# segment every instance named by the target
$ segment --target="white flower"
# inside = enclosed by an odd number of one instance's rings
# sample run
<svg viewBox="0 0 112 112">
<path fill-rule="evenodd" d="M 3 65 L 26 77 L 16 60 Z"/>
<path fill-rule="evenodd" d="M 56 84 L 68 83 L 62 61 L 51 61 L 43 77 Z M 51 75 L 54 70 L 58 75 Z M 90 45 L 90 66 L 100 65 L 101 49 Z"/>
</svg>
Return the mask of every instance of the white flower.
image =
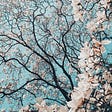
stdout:
<svg viewBox="0 0 112 112">
<path fill-rule="evenodd" d="M 97 76 L 95 77 L 89 77 L 88 81 L 90 84 L 90 89 L 92 89 L 98 86 L 99 85 L 98 81 L 98 77 Z"/>
<path fill-rule="evenodd" d="M 111 73 L 105 70 L 105 72 L 103 74 L 103 78 L 109 82 L 109 83 L 112 82 L 112 78 Z"/>
<path fill-rule="evenodd" d="M 93 52 L 90 48 L 87 41 L 86 43 L 85 41 L 84 46 L 81 50 L 80 56 L 78 58 L 82 59 L 86 59 L 93 55 Z"/>
<path fill-rule="evenodd" d="M 73 12 L 74 10 L 73 14 L 74 12 L 74 20 L 77 21 L 82 20 L 82 16 L 83 14 L 81 10 L 80 12 L 80 6 L 82 6 L 78 4 L 80 4 L 80 0 L 72 0 Z"/>
<path fill-rule="evenodd" d="M 18 111 L 20 112 L 28 112 L 29 110 L 29 106 L 28 105 L 24 107 L 23 107 Z"/>
<path fill-rule="evenodd" d="M 109 5 L 108 4 L 109 0 L 100 0 L 101 6 L 105 8 Z"/>
<path fill-rule="evenodd" d="M 84 81 L 80 81 L 79 83 L 78 81 L 78 86 L 79 90 L 83 92 L 87 91 L 90 87 L 91 86 L 89 82 Z"/>
<path fill-rule="evenodd" d="M 46 104 L 47 103 L 43 100 L 40 104 L 38 103 L 35 104 L 34 107 L 40 110 L 44 108 L 45 108 Z"/>
<path fill-rule="evenodd" d="M 89 22 L 88 22 L 86 26 L 86 27 L 90 32 L 91 33 L 95 31 L 96 31 L 96 25 L 94 20 L 93 20 Z"/>
<path fill-rule="evenodd" d="M 72 0 L 72 5 L 73 7 L 77 5 L 82 1 L 80 0 Z"/>
<path fill-rule="evenodd" d="M 87 81 L 88 79 L 88 74 L 86 73 L 82 73 L 84 74 L 78 74 L 78 76 L 81 82 L 83 79 L 83 81 Z"/>
<path fill-rule="evenodd" d="M 106 19 L 105 18 L 105 11 L 101 12 L 102 11 L 98 11 L 97 13 L 96 11 L 97 19 L 96 17 L 97 21 L 102 20 Z"/>
<path fill-rule="evenodd" d="M 108 94 L 108 91 L 111 90 L 112 90 L 111 86 L 109 86 L 111 85 L 107 83 L 104 85 L 105 93 L 106 94 Z"/>
<path fill-rule="evenodd" d="M 105 49 L 103 45 L 106 44 L 108 44 L 112 42 L 108 40 L 104 40 L 100 42 L 95 39 L 93 39 L 94 46 L 93 47 L 94 53 L 99 56 L 102 55 L 100 54 L 105 52 Z"/>
<path fill-rule="evenodd" d="M 102 54 L 105 50 L 105 49 L 102 43 L 98 41 L 95 39 L 92 40 L 94 44 L 93 47 L 94 53 L 99 56 L 101 55 L 101 52 Z"/>
<path fill-rule="evenodd" d="M 80 68 L 82 72 L 84 68 L 87 72 L 88 71 L 94 68 L 94 64 L 93 53 L 93 48 L 92 50 L 89 46 L 89 44 L 90 43 L 86 42 L 85 41 L 84 46 L 85 47 L 81 48 L 81 52 L 78 58 L 80 59 L 78 62 L 79 68 L 80 66 Z"/>
<path fill-rule="evenodd" d="M 72 100 L 68 102 L 67 101 L 67 105 L 71 108 L 69 112 L 75 112 L 78 107 L 82 105 L 84 98 L 84 93 L 80 90 L 77 88 L 75 86 L 73 92 L 72 90 L 71 98 Z"/>
<path fill-rule="evenodd" d="M 82 20 L 82 15 L 83 15 L 81 11 L 77 10 L 77 12 L 75 9 L 74 14 L 74 20 L 77 21 Z"/>
</svg>

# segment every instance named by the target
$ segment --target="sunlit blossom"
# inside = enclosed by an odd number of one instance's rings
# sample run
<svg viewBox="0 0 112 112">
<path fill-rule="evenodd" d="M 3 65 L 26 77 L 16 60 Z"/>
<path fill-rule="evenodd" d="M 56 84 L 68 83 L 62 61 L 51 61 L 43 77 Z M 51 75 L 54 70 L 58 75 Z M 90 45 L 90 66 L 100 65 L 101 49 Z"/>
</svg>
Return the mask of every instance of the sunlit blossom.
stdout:
<svg viewBox="0 0 112 112">
<path fill-rule="evenodd" d="M 29 110 L 29 106 L 28 105 L 24 107 L 23 107 L 18 111 L 20 112 L 28 112 Z"/>
<path fill-rule="evenodd" d="M 94 19 L 93 21 L 88 22 L 86 27 L 90 32 L 91 33 L 95 31 L 96 31 L 96 27 Z"/>
<path fill-rule="evenodd" d="M 73 99 L 71 101 L 67 102 L 67 105 L 71 108 L 69 112 L 75 112 L 78 107 L 81 106 L 82 102 L 83 104 L 84 97 L 84 93 L 77 88 L 74 87 L 74 89 L 71 95 L 71 99 Z"/>
<path fill-rule="evenodd" d="M 96 17 L 97 21 L 103 20 L 102 21 L 105 19 L 105 11 L 100 12 L 102 11 L 98 11 L 97 13 L 96 11 L 97 19 Z"/>
<path fill-rule="evenodd" d="M 89 48 L 88 43 L 89 42 L 85 42 L 84 45 L 84 46 L 85 47 L 81 48 L 81 52 L 79 58 L 80 59 L 86 59 L 93 55 L 93 51 Z"/>
<path fill-rule="evenodd" d="M 91 85 L 90 84 L 89 82 L 81 81 L 79 82 L 78 83 L 78 88 L 81 89 L 79 90 L 84 92 L 89 89 Z"/>
<path fill-rule="evenodd" d="M 80 9 L 81 7 L 80 2 L 81 4 L 80 0 L 72 0 L 73 12 L 74 16 L 74 20 L 77 21 L 82 20 L 83 14 L 81 10 Z"/>
<path fill-rule="evenodd" d="M 110 2 L 110 0 L 100 0 L 100 3 L 102 7 L 107 8 L 108 6 L 108 2 Z"/>
</svg>

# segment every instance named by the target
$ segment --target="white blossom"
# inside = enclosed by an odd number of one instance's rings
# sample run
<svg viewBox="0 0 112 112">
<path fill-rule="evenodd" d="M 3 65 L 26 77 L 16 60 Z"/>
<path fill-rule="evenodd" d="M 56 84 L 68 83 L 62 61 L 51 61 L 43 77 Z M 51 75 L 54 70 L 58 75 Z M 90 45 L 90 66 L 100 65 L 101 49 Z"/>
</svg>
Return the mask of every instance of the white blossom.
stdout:
<svg viewBox="0 0 112 112">
<path fill-rule="evenodd" d="M 74 87 L 74 89 L 71 95 L 71 98 L 72 100 L 68 102 L 67 101 L 67 105 L 71 108 L 69 112 L 75 112 L 77 108 L 81 105 L 84 99 L 84 93 L 77 88 Z"/>
<path fill-rule="evenodd" d="M 81 0 L 72 0 L 72 5 L 73 9 L 74 19 L 76 21 L 82 20 L 83 13 L 82 12 L 80 9 L 81 7 L 80 2 L 81 4 Z"/>
<path fill-rule="evenodd" d="M 18 111 L 20 112 L 28 112 L 29 110 L 29 106 L 28 105 L 24 107 L 23 107 Z"/>
</svg>

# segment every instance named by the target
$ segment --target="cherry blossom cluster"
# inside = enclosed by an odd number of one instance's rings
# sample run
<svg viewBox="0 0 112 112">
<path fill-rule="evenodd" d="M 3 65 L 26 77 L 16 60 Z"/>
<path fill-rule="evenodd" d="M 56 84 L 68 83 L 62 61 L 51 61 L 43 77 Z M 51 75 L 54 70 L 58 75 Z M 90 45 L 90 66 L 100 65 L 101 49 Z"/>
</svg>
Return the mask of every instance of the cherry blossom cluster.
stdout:
<svg viewBox="0 0 112 112">
<path fill-rule="evenodd" d="M 41 99 L 43 98 L 38 98 L 37 101 L 38 102 L 34 104 L 35 111 L 36 110 L 38 110 L 38 112 L 68 112 L 68 108 L 65 106 L 58 106 L 57 104 L 51 105 L 48 106 L 45 101 L 46 100 Z M 18 111 L 20 112 L 32 112 L 30 110 L 30 106 L 26 105 L 28 106 L 23 107 Z"/>
<path fill-rule="evenodd" d="M 101 72 L 102 67 L 101 62 L 101 56 L 105 51 L 104 45 L 110 43 L 110 41 L 106 40 L 100 41 L 102 42 L 98 41 L 97 40 L 95 37 L 93 37 L 92 33 L 98 30 L 104 30 L 108 27 L 104 25 L 106 24 L 102 24 L 103 22 L 107 20 L 105 12 L 105 10 L 100 10 L 102 6 L 104 8 L 109 8 L 109 4 L 110 0 L 101 0 L 96 4 L 98 5 L 97 8 L 98 8 L 95 15 L 96 17 L 91 18 L 91 10 L 89 13 L 85 10 L 86 11 L 82 11 L 83 4 L 81 0 L 72 0 L 72 4 L 74 11 L 74 20 L 76 21 L 83 20 L 83 15 L 84 13 L 88 13 L 88 17 L 87 17 L 89 21 L 86 26 L 86 27 L 90 34 L 92 38 L 91 45 L 89 42 L 85 42 L 83 48 L 81 48 L 81 52 L 79 57 L 78 65 L 82 73 L 78 75 L 78 86 L 76 87 L 74 87 L 74 89 L 71 94 L 71 101 L 67 102 L 67 105 L 71 108 L 69 112 L 74 112 L 79 111 L 84 112 L 84 107 L 83 109 L 79 109 L 80 106 L 81 108 L 84 103 L 85 99 L 87 100 L 87 99 L 92 101 L 93 100 L 90 96 L 92 93 L 93 89 L 97 88 L 100 84 L 101 87 L 101 85 L 99 82 L 99 77 L 96 75 L 94 74 L 98 74 L 100 70 Z M 111 87 L 110 88 L 110 83 L 109 81 L 107 85 L 107 83 L 103 85 L 102 89 L 106 91 L 105 92 L 109 91 Z M 105 72 L 102 75 L 103 79 L 108 80 L 107 77 L 110 78 L 111 76 L 109 72 L 108 72 L 104 69 Z M 96 97 L 98 98 L 102 96 L 102 94 L 106 94 L 108 93 L 100 93 L 102 92 L 97 90 Z M 87 3 L 92 2 L 90 1 L 86 0 Z M 94 98 L 94 100 L 94 101 L 99 100 Z M 110 96 L 108 95 L 107 96 L 110 98 Z M 107 74 L 109 75 L 104 75 Z"/>
<path fill-rule="evenodd" d="M 72 1 L 73 13 L 75 22 L 82 24 L 87 31 L 86 34 L 90 36 L 91 41 L 87 41 L 83 40 L 79 41 L 84 43 L 82 48 L 80 50 L 80 54 L 77 59 L 78 59 L 78 68 L 77 68 L 80 72 L 77 77 L 77 84 L 71 92 L 70 94 L 71 100 L 66 103 L 68 104 L 64 106 L 60 106 L 56 104 L 48 105 L 46 101 L 42 99 L 38 99 L 34 105 L 27 105 L 23 107 L 18 111 L 21 112 L 31 112 L 33 109 L 39 112 L 90 112 L 91 108 L 91 104 L 92 104 L 96 105 L 97 109 L 95 112 L 104 111 L 102 106 L 108 105 L 112 105 L 112 89 L 110 84 L 112 84 L 112 71 L 111 73 L 112 69 L 111 67 L 111 71 L 106 68 L 103 63 L 104 59 L 103 61 L 102 55 L 106 50 L 104 46 L 105 44 L 109 44 L 111 42 L 108 40 L 104 39 L 100 39 L 96 37 L 95 32 L 105 31 L 106 29 L 110 29 L 111 24 L 110 26 L 109 24 L 111 17 L 111 12 L 109 18 L 110 4 L 111 0 L 70 0 Z M 8 92 L 8 93 L 14 90 L 17 85 L 17 80 L 13 79 L 13 76 L 9 81 L 9 76 L 7 75 L 6 80 L 2 79 L 1 78 L 0 85 L 0 93 Z M 30 37 L 26 38 L 24 42 L 21 39 L 17 38 L 15 34 L 7 32 L 7 35 L 9 35 L 10 39 L 14 40 L 17 39 L 17 41 L 21 44 L 25 45 L 27 44 L 32 46 L 31 50 L 35 48 L 35 44 L 32 47 L 33 38 L 34 37 Z M 31 54 L 28 62 L 32 63 L 32 69 L 34 73 L 38 73 L 38 66 L 40 62 L 41 64 L 42 59 L 38 57 L 32 54 Z M 27 58 L 28 53 L 30 54 L 31 51 L 26 49 L 26 51 L 22 53 L 24 54 L 19 53 L 18 45 L 17 47 L 8 51 L 7 54 L 10 58 L 14 56 L 13 55 L 15 52 L 21 58 Z M 11 74 L 14 66 L 16 67 L 16 63 L 11 61 L 6 63 L 3 68 L 3 71 L 5 74 Z M 28 83 L 25 87 L 24 89 L 32 91 L 35 95 L 39 87 L 36 87 L 37 81 L 34 83 Z M 5 57 L 4 59 L 6 48 L 2 48 L 4 49 L 0 49 L 0 57 L 6 61 Z M 68 63 L 69 71 L 68 69 L 68 74 L 74 74 L 73 68 L 71 63 Z M 29 25 L 30 24 L 25 24 L 20 27 L 21 32 L 26 32 L 25 30 Z M 53 35 L 54 35 L 55 31 L 58 29 L 54 27 L 49 30 Z M 59 51 L 56 55 L 60 54 L 64 47 L 63 45 L 60 45 Z M 66 78 L 60 75 L 59 78 L 62 82 L 66 81 Z M 54 41 L 53 41 L 50 43 L 52 48 L 58 44 Z M 44 79 L 46 74 L 43 69 L 41 73 L 42 78 Z M 41 91 L 46 94 L 47 94 L 46 89 L 42 87 L 40 87 Z M 48 37 L 57 41 L 58 37 L 54 36 Z M 31 12 L 27 10 L 25 10 L 24 14 L 29 15 Z M 61 0 L 57 0 L 57 5 L 61 4 L 64 5 L 59 1 Z M 36 17 L 37 21 L 40 21 L 40 17 Z M 27 94 L 23 95 L 23 99 L 28 96 L 26 95 Z M 41 30 L 37 32 L 41 35 L 42 31 Z M 62 26 L 59 28 L 61 32 L 63 28 Z M 62 13 L 59 9 L 59 13 L 58 11 L 56 12 L 60 14 Z M 51 6 L 47 8 L 47 9 L 51 10 Z M 55 20 L 56 24 L 57 24 L 58 19 Z M 66 12 L 67 11 L 62 8 L 64 11 L 62 12 Z M 20 77 L 24 77 L 23 73 Z M 5 109 L 0 111 L 5 112 Z M 17 2 L 13 1 L 15 5 Z M 64 86 L 68 89 L 70 87 Z M 67 27 L 70 29 L 68 31 L 72 29 L 72 28 Z M 62 18 L 62 21 L 64 21 L 64 18 Z M 10 82 L 6 84 L 5 85 L 6 82 Z M 13 70 L 16 72 L 16 69 Z M 47 21 L 45 18 L 45 22 Z M 79 31 L 79 35 L 81 34 Z M 88 37 L 84 37 L 85 39 Z M 13 82 L 10 81 L 11 79 Z M 18 79 L 20 78 L 19 76 Z"/>
<path fill-rule="evenodd" d="M 107 20 L 108 21 L 109 18 L 106 16 L 109 15 L 105 13 L 107 13 L 106 8 L 109 12 L 109 10 L 111 11 L 109 3 L 112 1 L 108 0 L 98 0 L 100 1 L 94 0 L 84 0 L 86 1 L 78 0 L 72 0 L 72 4 L 71 4 L 73 8 L 74 20 L 77 21 L 83 21 L 84 19 L 84 15 L 88 15 L 86 16 L 87 20 L 88 21 L 86 26 L 90 33 L 92 33 L 98 30 L 98 31 L 102 30 L 106 30 L 105 29 L 109 27 L 104 24 Z M 84 3 L 86 7 L 90 5 L 88 4 L 92 4 L 93 2 L 96 6 L 97 3 L 97 8 L 93 10 L 96 12 L 93 16 L 91 16 L 93 12 L 90 12 L 92 11 L 86 9 L 84 6 Z"/>
<path fill-rule="evenodd" d="M 104 44 L 108 44 L 111 42 L 107 40 L 105 40 L 101 42 L 98 41 L 94 39 L 92 40 L 93 44 L 92 49 L 90 46 L 88 42 L 85 42 L 84 46 L 85 47 L 81 48 L 81 52 L 79 58 L 79 63 L 78 63 L 81 70 L 82 74 L 79 74 L 78 77 L 78 86 L 76 87 L 74 87 L 74 89 L 71 94 L 71 98 L 72 100 L 68 102 L 67 101 L 67 105 L 71 108 L 69 112 L 77 112 L 75 111 L 79 109 L 78 108 L 82 106 L 85 100 L 90 99 L 90 96 L 93 90 L 94 89 L 100 85 L 98 78 L 98 76 L 93 73 L 96 73 L 97 74 L 99 69 L 100 69 L 101 66 L 99 65 L 100 61 L 100 57 L 105 50 L 104 49 L 103 43 Z M 105 88 L 107 92 L 109 90 L 107 89 L 111 89 L 110 88 L 109 84 L 106 84 L 104 88 Z M 104 75 L 103 75 L 104 77 L 106 76 Z"/>
<path fill-rule="evenodd" d="M 74 19 L 76 21 L 82 20 L 83 18 L 83 10 L 82 12 L 81 7 L 80 0 L 72 0 L 72 5 L 73 9 Z"/>
<path fill-rule="evenodd" d="M 106 95 L 105 97 L 106 99 L 104 100 L 108 100 L 111 99 L 110 90 L 111 92 L 110 82 L 112 81 L 111 77 L 111 73 L 108 71 L 104 69 L 105 70 L 103 74 L 102 75 L 103 80 L 99 80 L 97 74 L 99 69 L 103 67 L 100 64 L 99 66 L 101 54 L 105 52 L 104 44 L 108 44 L 111 42 L 107 40 L 105 40 L 100 42 L 95 39 L 93 39 L 92 42 L 92 48 L 88 42 L 85 42 L 84 46 L 85 47 L 81 48 L 81 52 L 79 56 L 79 62 L 78 64 L 82 73 L 80 74 L 78 74 L 78 84 L 76 88 L 75 86 L 73 90 L 71 93 L 71 101 L 67 102 L 67 106 L 61 106 L 55 105 L 57 104 L 51 105 L 47 105 L 44 99 L 38 99 L 36 103 L 34 104 L 34 108 L 40 112 L 63 112 L 61 111 L 68 112 L 74 112 L 78 111 L 81 112 L 85 112 L 84 107 L 83 109 L 83 105 L 85 101 L 86 100 L 90 100 L 90 102 L 94 102 L 100 99 L 100 97 Z M 30 106 L 26 106 L 20 109 L 20 112 L 25 112 L 29 111 L 30 112 Z M 102 84 L 102 89 L 98 90 L 98 86 L 100 86 L 101 81 L 105 81 L 104 80 L 108 81 L 103 85 Z M 91 95 L 94 89 L 96 89 L 96 97 L 91 97 Z M 96 105 L 100 106 L 102 102 L 101 102 Z M 70 110 L 66 107 L 70 107 Z"/>
</svg>

